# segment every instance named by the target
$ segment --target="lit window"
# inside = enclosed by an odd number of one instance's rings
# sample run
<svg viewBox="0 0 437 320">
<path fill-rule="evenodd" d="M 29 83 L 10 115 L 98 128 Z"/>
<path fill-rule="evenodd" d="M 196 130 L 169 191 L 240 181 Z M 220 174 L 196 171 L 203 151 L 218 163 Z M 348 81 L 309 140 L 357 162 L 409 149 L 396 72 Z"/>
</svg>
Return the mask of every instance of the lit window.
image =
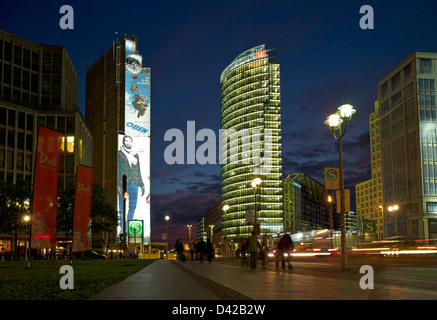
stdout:
<svg viewBox="0 0 437 320">
<path fill-rule="evenodd" d="M 67 139 L 67 152 L 72 153 L 74 152 L 74 136 L 68 136 Z"/>
</svg>

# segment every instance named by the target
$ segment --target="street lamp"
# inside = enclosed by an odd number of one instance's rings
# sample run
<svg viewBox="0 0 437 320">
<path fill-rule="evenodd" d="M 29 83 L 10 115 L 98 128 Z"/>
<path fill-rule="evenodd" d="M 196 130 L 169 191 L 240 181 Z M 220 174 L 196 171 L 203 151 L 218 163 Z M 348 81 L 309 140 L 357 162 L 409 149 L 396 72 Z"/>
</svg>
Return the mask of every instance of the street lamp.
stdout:
<svg viewBox="0 0 437 320">
<path fill-rule="evenodd" d="M 254 178 L 251 183 L 254 192 L 255 202 L 255 207 L 254 216 L 255 214 L 254 221 L 254 230 L 256 227 L 257 235 L 259 230 L 258 231 L 257 218 L 257 190 L 262 181 L 260 178 Z"/>
<path fill-rule="evenodd" d="M 168 242 L 169 238 L 168 231 L 168 222 L 170 218 L 167 214 L 165 217 L 166 223 L 166 243 L 167 241 L 166 246 L 166 250 L 167 260 L 168 258 Z"/>
<path fill-rule="evenodd" d="M 333 228 L 333 223 L 332 208 L 332 204 L 333 200 L 330 194 L 328 194 L 328 196 L 327 200 L 329 204 L 329 214 L 330 226 L 330 230 L 334 229 Z"/>
<path fill-rule="evenodd" d="M 225 214 L 225 262 L 227 259 L 227 212 L 229 209 L 230 208 L 227 204 L 223 206 L 223 210 Z"/>
<path fill-rule="evenodd" d="M 25 215 L 23 218 L 23 220 L 27 223 L 29 223 L 29 240 L 28 257 L 28 267 L 30 270 L 31 266 L 31 227 L 32 229 L 31 216 L 29 215 Z"/>
<path fill-rule="evenodd" d="M 341 248 L 342 266 L 342 270 L 347 270 L 346 242 L 345 225 L 345 205 L 344 192 L 343 171 L 342 148 L 342 139 L 346 132 L 347 127 L 347 123 L 351 118 L 356 111 L 351 104 L 344 104 L 338 108 L 337 112 L 329 116 L 324 123 L 329 126 L 333 133 L 335 139 L 339 141 L 339 174 L 340 196 L 341 227 Z M 344 131 L 342 131 L 342 124 L 344 121 Z M 338 135 L 336 134 L 338 129 Z"/>
<path fill-rule="evenodd" d="M 189 242 L 191 246 L 191 231 L 192 225 L 187 225 L 189 234 Z"/>
<path fill-rule="evenodd" d="M 384 237 L 385 232 L 384 231 L 384 207 L 381 205 L 379 205 L 380 210 L 381 208 L 381 212 L 382 228 L 382 237 L 379 232 L 379 235 L 378 233 L 379 239 L 380 240 L 382 240 Z M 379 223 L 378 224 L 379 226 Z"/>
<path fill-rule="evenodd" d="M 211 244 L 213 241 L 213 237 L 212 239 L 213 235 L 213 229 L 214 225 L 212 224 L 209 225 L 211 231 L 210 236 Z"/>
<path fill-rule="evenodd" d="M 399 206 L 395 204 L 396 205 L 390 206 L 388 207 L 388 211 L 391 213 L 395 213 L 398 209 L 399 211 Z M 397 235 L 398 233 L 398 225 L 397 216 L 396 214 L 395 223 L 395 227 L 394 234 Z"/>
</svg>

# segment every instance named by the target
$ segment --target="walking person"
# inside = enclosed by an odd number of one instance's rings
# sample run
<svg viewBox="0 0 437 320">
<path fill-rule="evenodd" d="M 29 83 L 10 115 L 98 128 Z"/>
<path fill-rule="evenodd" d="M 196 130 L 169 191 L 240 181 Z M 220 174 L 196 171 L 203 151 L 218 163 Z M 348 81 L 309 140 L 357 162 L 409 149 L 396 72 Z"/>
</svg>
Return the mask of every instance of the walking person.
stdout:
<svg viewBox="0 0 437 320">
<path fill-rule="evenodd" d="M 265 233 L 262 240 L 260 255 L 262 260 L 263 270 L 267 269 L 266 268 L 267 253 L 268 247 L 268 235 L 269 234 Z"/>
<path fill-rule="evenodd" d="M 279 260 L 281 260 L 281 266 L 284 271 L 285 269 L 285 263 L 286 261 L 288 265 L 288 269 L 293 269 L 292 265 L 290 261 L 291 260 L 291 256 L 290 252 L 294 247 L 291 238 L 288 234 L 284 234 L 280 240 L 277 245 L 276 266 L 276 270 L 278 270 L 279 264 Z"/>
<path fill-rule="evenodd" d="M 246 259 L 246 254 L 248 250 L 248 244 L 247 240 L 243 240 L 241 248 L 241 253 L 242 267 L 247 266 L 248 268 L 248 261 Z"/>
<path fill-rule="evenodd" d="M 198 243 L 196 248 L 197 252 L 199 255 L 199 260 L 202 265 L 204 262 L 204 257 L 206 246 L 206 245 L 203 239 L 201 239 Z"/>
<path fill-rule="evenodd" d="M 257 252 L 260 247 L 260 243 L 258 242 L 257 237 L 255 231 L 252 231 L 252 235 L 248 240 L 248 247 L 250 258 L 250 269 L 252 270 L 256 269 L 256 266 Z"/>
<path fill-rule="evenodd" d="M 212 259 L 214 255 L 214 249 L 213 244 L 209 238 L 207 239 L 206 248 L 206 253 L 209 264 L 210 264 Z"/>
</svg>

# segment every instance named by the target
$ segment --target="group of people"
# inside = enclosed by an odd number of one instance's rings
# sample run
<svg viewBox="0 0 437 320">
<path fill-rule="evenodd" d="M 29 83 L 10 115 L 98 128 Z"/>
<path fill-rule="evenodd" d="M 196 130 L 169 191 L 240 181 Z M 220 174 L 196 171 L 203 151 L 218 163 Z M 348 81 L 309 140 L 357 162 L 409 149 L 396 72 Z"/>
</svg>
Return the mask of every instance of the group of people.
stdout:
<svg viewBox="0 0 437 320">
<path fill-rule="evenodd" d="M 241 263 L 243 267 L 246 266 L 251 268 L 249 269 L 256 269 L 256 261 L 258 252 L 260 253 L 260 257 L 262 261 L 263 269 L 265 269 L 267 257 L 268 244 L 267 241 L 268 238 L 266 233 L 263 237 L 261 243 L 258 240 L 255 231 L 252 231 L 252 236 L 245 240 L 241 243 L 241 248 L 237 252 L 237 256 L 241 256 Z M 279 269 L 279 262 L 281 262 L 282 269 L 285 269 L 285 265 L 287 262 L 288 269 L 292 269 L 291 258 L 290 254 L 285 255 L 285 253 L 288 253 L 294 249 L 294 245 L 289 234 L 284 234 L 281 238 L 276 247 L 276 269 Z M 249 261 L 246 257 L 246 253 L 249 253 Z"/>
<path fill-rule="evenodd" d="M 201 262 L 199 263 L 204 263 L 206 256 L 206 258 L 210 264 L 214 256 L 214 246 L 209 237 L 206 242 L 202 239 L 196 244 L 190 243 L 190 247 L 189 249 L 191 256 L 191 261 L 194 261 L 194 253 L 196 256 L 195 260 Z M 175 245 L 175 249 L 177 253 L 177 259 L 183 262 L 187 259 L 184 253 L 184 249 L 182 239 L 178 239 Z"/>
</svg>

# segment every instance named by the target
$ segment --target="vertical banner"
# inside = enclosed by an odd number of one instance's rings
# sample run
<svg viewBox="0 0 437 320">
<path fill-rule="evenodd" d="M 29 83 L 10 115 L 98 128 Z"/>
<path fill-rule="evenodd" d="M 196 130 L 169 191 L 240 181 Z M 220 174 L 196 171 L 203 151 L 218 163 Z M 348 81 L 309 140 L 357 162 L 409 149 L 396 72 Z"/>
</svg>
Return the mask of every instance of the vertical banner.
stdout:
<svg viewBox="0 0 437 320">
<path fill-rule="evenodd" d="M 47 248 L 55 244 L 56 213 L 57 207 L 58 183 L 58 177 L 60 153 L 62 138 L 63 134 L 59 132 L 48 129 L 40 126 L 38 133 L 38 140 L 35 167 L 34 187 L 33 196 L 32 231 L 32 248 Z"/>
<path fill-rule="evenodd" d="M 89 221 L 91 208 L 93 175 L 93 168 L 80 165 L 79 164 L 77 172 L 76 187 L 75 196 L 74 213 L 73 236 L 73 252 L 84 251 L 88 246 L 88 241 Z"/>
<path fill-rule="evenodd" d="M 349 213 L 350 211 L 350 189 L 344 189 L 344 207 L 345 205 L 344 211 L 345 213 Z M 341 213 L 340 193 L 340 191 L 336 191 L 337 209 L 337 213 Z"/>
</svg>

